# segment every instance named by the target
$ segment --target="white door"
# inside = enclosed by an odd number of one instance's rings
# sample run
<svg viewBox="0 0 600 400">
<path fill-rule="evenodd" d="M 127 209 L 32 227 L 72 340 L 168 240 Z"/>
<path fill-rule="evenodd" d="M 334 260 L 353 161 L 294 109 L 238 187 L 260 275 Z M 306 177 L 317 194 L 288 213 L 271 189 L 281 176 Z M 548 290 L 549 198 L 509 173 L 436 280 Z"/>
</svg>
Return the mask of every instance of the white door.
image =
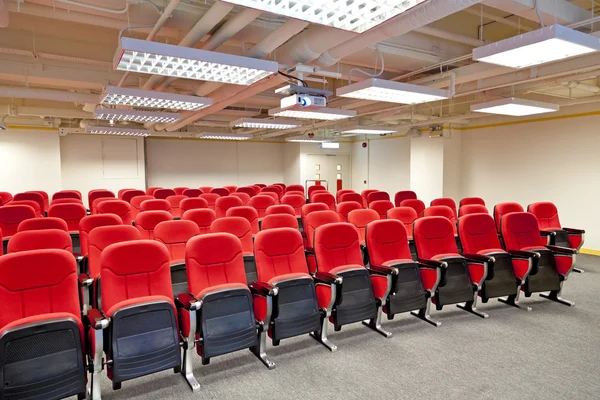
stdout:
<svg viewBox="0 0 600 400">
<path fill-rule="evenodd" d="M 327 187 L 329 192 L 335 195 L 338 189 L 338 180 L 341 181 L 341 186 L 339 189 L 351 188 L 351 182 L 350 169 L 351 171 L 350 158 L 348 155 L 307 154 L 305 160 L 304 170 L 303 172 L 304 180 L 303 184 L 307 184 L 307 187 L 314 185 L 316 181 L 320 180 L 322 185 Z"/>
</svg>

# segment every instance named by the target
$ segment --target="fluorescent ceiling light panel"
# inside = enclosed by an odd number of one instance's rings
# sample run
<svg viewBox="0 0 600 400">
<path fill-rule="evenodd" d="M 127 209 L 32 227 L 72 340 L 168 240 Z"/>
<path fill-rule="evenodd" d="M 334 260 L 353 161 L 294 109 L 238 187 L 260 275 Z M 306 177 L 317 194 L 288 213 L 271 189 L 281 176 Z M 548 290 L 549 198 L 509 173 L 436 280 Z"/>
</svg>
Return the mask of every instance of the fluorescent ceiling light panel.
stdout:
<svg viewBox="0 0 600 400">
<path fill-rule="evenodd" d="M 129 110 L 119 109 L 112 109 L 100 107 L 96 107 L 95 112 L 95 118 L 103 120 L 125 121 L 140 122 L 163 123 L 170 123 L 181 119 L 181 114 L 177 113 L 150 111 Z"/>
<path fill-rule="evenodd" d="M 296 138 L 292 138 L 290 139 L 286 139 L 287 142 L 300 143 L 323 143 L 330 142 L 330 140 L 324 139 L 314 139 Z"/>
<path fill-rule="evenodd" d="M 474 49 L 472 55 L 472 60 L 515 68 L 520 68 L 555 61 L 600 50 L 600 38 L 559 25 L 553 25 Z"/>
<path fill-rule="evenodd" d="M 252 139 L 254 137 L 251 135 L 234 134 L 212 133 L 203 133 L 196 135 L 197 138 L 202 139 L 222 140 L 239 141 Z"/>
<path fill-rule="evenodd" d="M 277 108 L 269 110 L 269 115 L 275 116 L 306 119 L 329 120 L 336 120 L 350 118 L 356 116 L 356 111 L 350 110 L 344 110 L 332 108 L 322 108 L 315 110 L 287 110 L 280 108 Z"/>
<path fill-rule="evenodd" d="M 374 78 L 370 78 L 350 85 L 339 88 L 336 92 L 337 96 L 368 100 L 388 102 L 404 104 L 416 104 L 445 99 L 449 98 L 449 91 L 440 89 Z"/>
<path fill-rule="evenodd" d="M 261 129 L 289 129 L 301 126 L 303 125 L 300 121 L 288 119 L 269 119 L 247 118 L 242 118 L 231 122 L 231 126 L 234 127 L 252 128 Z"/>
<path fill-rule="evenodd" d="M 102 95 L 101 100 L 101 104 L 120 105 L 153 108 L 178 109 L 183 110 L 199 110 L 208 106 L 212 105 L 212 99 L 194 96 L 183 95 L 163 92 L 159 92 L 111 86 L 107 86 Z"/>
<path fill-rule="evenodd" d="M 470 111 L 504 115 L 515 116 L 522 116 L 538 114 L 551 112 L 555 112 L 559 110 L 559 105 L 555 104 L 516 98 L 507 98 L 498 100 L 478 104 L 470 105 Z"/>
<path fill-rule="evenodd" d="M 326 149 L 338 149 L 340 148 L 340 144 L 335 142 L 325 142 L 321 143 L 321 148 Z"/>
<path fill-rule="evenodd" d="M 186 47 L 130 38 L 121 38 L 121 44 L 115 55 L 114 68 L 118 70 L 197 80 L 243 85 L 250 85 L 278 71 L 278 63 L 276 62 Z"/>
<path fill-rule="evenodd" d="M 141 136 L 143 137 L 152 135 L 152 131 L 143 129 L 127 128 L 110 127 L 94 126 L 89 126 L 86 128 L 86 132 L 92 134 L 118 135 L 123 136 Z"/>
<path fill-rule="evenodd" d="M 352 1 L 342 0 L 225 0 L 227 2 L 284 16 L 354 32 L 361 33 L 390 19 L 425 1 L 426 0 L 356 0 Z"/>
<path fill-rule="evenodd" d="M 370 135 L 368 134 L 378 135 L 398 132 L 394 129 L 372 126 L 374 127 L 364 126 L 357 126 L 350 129 L 344 129 L 340 130 L 340 134 L 361 134 Z"/>
</svg>

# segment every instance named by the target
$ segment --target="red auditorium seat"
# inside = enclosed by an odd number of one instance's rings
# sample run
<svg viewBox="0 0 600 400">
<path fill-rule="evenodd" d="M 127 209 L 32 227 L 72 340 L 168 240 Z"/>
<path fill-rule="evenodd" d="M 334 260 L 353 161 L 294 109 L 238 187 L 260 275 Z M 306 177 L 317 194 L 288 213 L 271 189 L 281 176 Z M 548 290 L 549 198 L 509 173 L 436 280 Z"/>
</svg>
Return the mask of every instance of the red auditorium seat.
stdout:
<svg viewBox="0 0 600 400">
<path fill-rule="evenodd" d="M 363 208 L 362 204 L 355 201 L 346 201 L 338 204 L 336 210 L 340 216 L 342 222 L 347 222 L 348 218 L 348 215 L 351 211 L 356 210 L 363 209 Z"/>
<path fill-rule="evenodd" d="M 281 199 L 281 205 L 287 205 L 291 206 L 294 210 L 296 216 L 300 216 L 302 207 L 306 204 L 306 200 L 303 195 L 295 194 L 285 194 Z"/>
<path fill-rule="evenodd" d="M 459 207 L 461 207 L 467 205 L 480 205 L 485 206 L 485 202 L 482 198 L 478 197 L 467 197 L 462 199 L 461 199 L 459 203 Z"/>
<path fill-rule="evenodd" d="M 176 194 L 174 190 L 172 189 L 161 188 L 156 190 L 155 190 L 153 194 L 156 199 L 161 199 L 165 200 L 170 196 L 175 196 Z"/>
<path fill-rule="evenodd" d="M 3 245 L 4 253 L 6 253 L 6 248 L 9 238 L 13 235 L 17 233 L 18 227 L 21 222 L 27 219 L 36 218 L 35 210 L 31 206 L 25 205 L 8 205 L 0 207 L 0 229 L 3 235 Z"/>
<path fill-rule="evenodd" d="M 379 313 L 391 288 L 389 275 L 381 275 L 377 273 L 370 273 L 363 264 L 359 242 L 359 235 L 357 230 L 352 224 L 340 222 L 323 225 L 316 229 L 314 243 L 317 260 L 317 271 L 315 275 L 317 283 L 317 296 L 320 308 L 326 309 L 330 320 L 334 325 L 335 332 L 341 330 L 342 326 L 362 321 L 367 326 L 386 337 L 393 335 L 382 328 Z M 326 337 L 325 323 L 321 333 L 321 338 Z M 324 345 L 331 349 L 331 344 L 324 341 Z"/>
<path fill-rule="evenodd" d="M 280 186 L 284 192 L 286 188 L 286 185 L 283 183 L 281 183 L 277 182 L 279 183 L 274 183 L 271 185 L 276 186 Z"/>
<path fill-rule="evenodd" d="M 218 219 L 226 216 L 226 213 L 229 208 L 242 206 L 242 200 L 237 197 L 231 196 L 224 196 L 226 197 L 221 197 L 216 200 L 215 205 L 215 211 Z"/>
<path fill-rule="evenodd" d="M 394 201 L 395 207 L 400 207 L 403 200 L 416 200 L 417 196 L 415 192 L 410 190 L 406 190 L 404 191 L 400 191 L 396 193 L 394 197 Z"/>
<path fill-rule="evenodd" d="M 276 200 L 279 201 L 279 200 L 283 195 L 283 190 L 279 187 L 272 186 L 268 186 L 266 187 L 261 189 L 261 194 L 269 193 L 273 193 L 277 194 L 277 196 Z"/>
<path fill-rule="evenodd" d="M 522 288 L 526 297 L 530 297 L 533 292 L 551 292 L 547 294 L 539 294 L 545 298 L 573 307 L 573 302 L 561 298 L 563 283 L 568 277 L 573 268 L 576 249 L 546 244 L 546 240 L 540 236 L 540 229 L 537 218 L 532 213 L 516 212 L 507 214 L 502 217 L 501 228 L 506 250 L 511 254 L 527 257 L 529 261 L 528 265 L 532 265 L 530 273 Z"/>
<path fill-rule="evenodd" d="M 258 184 L 254 184 L 253 186 L 257 186 L 261 188 L 267 187 L 267 185 L 262 183 L 256 183 Z"/>
<path fill-rule="evenodd" d="M 557 208 L 552 202 L 537 202 L 529 205 L 527 211 L 535 215 L 538 220 L 540 228 L 544 235 L 550 236 L 550 244 L 553 245 L 571 248 L 579 251 L 583 244 L 584 240 L 585 231 L 580 229 L 568 228 L 562 226 L 559 217 Z"/>
<path fill-rule="evenodd" d="M 230 194 L 236 192 L 237 188 L 237 186 L 232 185 L 228 185 L 223 187 L 228 190 Z"/>
<path fill-rule="evenodd" d="M 92 205 L 93 207 L 94 200 L 101 198 L 116 198 L 115 194 L 111 191 L 104 189 L 95 189 L 97 190 L 92 190 L 88 192 L 88 205 L 93 214 L 93 212 Z"/>
<path fill-rule="evenodd" d="M 169 202 L 165 199 L 150 199 L 143 201 L 140 205 L 140 213 L 148 211 L 165 211 L 171 213 L 171 206 Z"/>
<path fill-rule="evenodd" d="M 286 194 L 289 192 L 300 192 L 304 193 L 305 191 L 305 189 L 303 185 L 297 184 L 294 184 L 290 185 L 285 188 L 285 192 Z"/>
<path fill-rule="evenodd" d="M 369 194 L 379 191 L 376 189 L 365 189 L 367 190 L 363 190 L 360 194 L 362 199 L 362 203 L 364 207 L 367 207 L 368 205 L 368 198 Z"/>
<path fill-rule="evenodd" d="M 409 207 L 413 208 L 416 212 L 418 217 L 423 217 L 423 213 L 426 207 L 423 201 L 416 199 L 406 199 L 408 200 L 403 200 L 400 204 L 401 207 Z"/>
<path fill-rule="evenodd" d="M 260 192 L 262 188 L 261 186 L 257 185 L 252 185 L 252 189 L 253 187 L 255 191 L 255 194 L 253 195 L 258 195 Z"/>
<path fill-rule="evenodd" d="M 375 210 L 369 209 L 352 210 L 348 215 L 348 222 L 355 226 L 359 233 L 360 245 L 364 247 L 365 241 L 365 232 L 366 228 L 369 223 L 380 219 L 379 214 Z"/>
<path fill-rule="evenodd" d="M 443 306 L 452 304 L 465 303 L 465 305 L 458 305 L 458 307 L 486 319 L 488 314 L 481 312 L 476 308 L 479 285 L 475 283 L 484 279 L 486 273 L 485 262 L 466 258 L 458 254 L 452 223 L 446 217 L 432 216 L 417 219 L 414 224 L 413 234 L 421 267 L 421 277 L 425 289 L 429 291 L 437 310 L 442 310 Z M 420 313 L 419 317 L 435 325 L 439 325 L 439 323 L 432 321 L 427 313 Z"/>
<path fill-rule="evenodd" d="M 454 212 L 450 207 L 441 205 L 427 207 L 424 211 L 424 217 L 439 216 L 446 218 L 452 223 L 453 231 L 456 236 L 457 232 L 457 220 L 456 216 Z"/>
<path fill-rule="evenodd" d="M 254 187 L 248 186 L 246 187 L 240 187 L 236 189 L 236 193 L 244 193 L 251 197 L 254 197 L 252 196 L 256 195 L 256 191 Z"/>
<path fill-rule="evenodd" d="M 43 229 L 41 230 L 25 230 L 18 232 L 10 238 L 8 245 L 7 252 L 11 253 L 34 250 L 51 249 L 56 249 L 68 251 L 72 256 L 72 242 L 71 237 L 66 230 L 58 229 Z"/>
<path fill-rule="evenodd" d="M 52 200 L 52 201 L 51 205 L 68 204 L 78 204 L 83 205 L 83 203 L 80 199 L 72 198 L 59 198 Z"/>
<path fill-rule="evenodd" d="M 407 232 L 408 238 L 412 240 L 413 234 L 413 225 L 414 221 L 418 218 L 416 211 L 411 207 L 395 207 L 395 208 L 388 210 L 387 217 L 389 219 L 394 219 L 398 220 L 402 222 Z"/>
<path fill-rule="evenodd" d="M 242 245 L 247 282 L 249 284 L 256 281 L 256 269 L 253 251 L 253 237 L 250 223 L 245 218 L 239 217 L 224 217 L 222 218 L 217 218 L 211 225 L 211 233 L 228 233 L 232 234 L 238 238 Z"/>
<path fill-rule="evenodd" d="M 53 194 L 52 199 L 52 201 L 59 199 L 65 199 L 69 198 L 82 200 L 82 197 L 80 192 L 75 190 L 63 190 Z"/>
<path fill-rule="evenodd" d="M 89 234 L 88 239 L 87 270 L 87 274 L 94 279 L 100 276 L 102 252 L 111 244 L 129 241 L 140 240 L 141 238 L 139 230 L 130 225 L 107 225 L 94 228 Z M 94 308 L 97 302 L 94 300 Z"/>
<path fill-rule="evenodd" d="M 424 315 L 428 313 L 428 295 L 424 289 L 420 276 L 419 264 L 413 260 L 406 231 L 403 224 L 397 220 L 391 219 L 387 220 L 374 221 L 368 225 L 366 232 L 366 243 L 370 262 L 369 267 L 373 272 L 377 272 L 386 276 L 390 279 L 390 290 L 387 295 L 381 298 L 385 299 L 382 311 L 386 312 L 388 319 L 392 319 L 395 314 L 416 310 Z M 381 317 L 379 313 L 378 317 L 379 321 Z"/>
<path fill-rule="evenodd" d="M 293 207 L 289 205 L 285 204 L 280 204 L 278 205 L 274 205 L 270 206 L 266 209 L 265 216 L 276 214 L 288 214 L 295 217 L 296 213 Z"/>
<path fill-rule="evenodd" d="M 152 200 L 156 199 L 152 196 L 148 195 L 144 195 L 142 196 L 136 196 L 131 199 L 130 204 L 132 209 L 133 217 L 137 216 L 141 211 L 141 203 L 142 203 L 147 200 Z"/>
<path fill-rule="evenodd" d="M 119 200 L 113 197 L 101 197 L 103 198 L 98 198 L 93 201 L 90 211 L 91 211 L 91 214 L 97 214 L 97 208 L 100 203 L 107 201 L 112 201 Z"/>
<path fill-rule="evenodd" d="M 187 199 L 187 196 L 183 195 L 173 195 L 175 196 L 170 196 L 166 198 L 166 201 L 169 202 L 171 208 L 171 212 L 174 218 L 178 218 L 181 216 L 182 212 L 180 206 L 182 200 Z"/>
<path fill-rule="evenodd" d="M 43 196 L 39 193 L 35 192 L 26 192 L 20 193 L 15 194 L 13 198 L 13 202 L 22 201 L 33 201 L 37 203 L 39 207 L 40 213 L 43 216 L 46 210 L 45 203 Z"/>
<path fill-rule="evenodd" d="M 430 206 L 446 206 L 450 208 L 453 212 L 455 217 L 457 216 L 457 209 L 456 204 L 454 200 L 450 198 L 438 198 L 431 201 Z"/>
<path fill-rule="evenodd" d="M 125 225 L 130 225 L 133 221 L 133 215 L 130 204 L 125 201 L 121 200 L 109 200 L 101 202 L 97 206 L 97 214 L 114 214 L 119 216 Z"/>
<path fill-rule="evenodd" d="M 263 188 L 259 194 L 259 195 L 272 197 L 277 205 L 280 201 L 280 196 L 276 189 L 272 188 Z"/>
<path fill-rule="evenodd" d="M 482 213 L 485 214 L 489 214 L 489 212 L 487 208 L 483 205 L 477 204 L 471 204 L 469 205 L 464 205 L 460 206 L 458 215 L 460 217 L 472 214 Z"/>
<path fill-rule="evenodd" d="M 72 232 L 79 232 L 79 227 L 80 221 L 87 215 L 85 207 L 80 203 L 76 203 L 54 204 L 54 201 L 50 207 L 48 214 L 50 216 L 48 217 L 59 218 L 66 222 L 68 230 Z"/>
<path fill-rule="evenodd" d="M 187 220 L 175 220 L 171 221 L 165 221 L 158 224 L 154 229 L 155 240 L 165 245 L 168 250 L 171 269 L 171 277 L 173 292 L 175 296 L 183 293 L 187 293 L 187 279 L 185 269 L 185 250 L 186 244 L 191 238 L 200 234 L 199 226 L 194 222 Z"/>
<path fill-rule="evenodd" d="M 279 228 L 260 232 L 255 238 L 255 252 L 258 280 L 252 287 L 254 295 L 254 307 L 257 318 L 266 329 L 260 333 L 262 337 L 259 343 L 265 343 L 267 333 L 275 346 L 279 345 L 280 340 L 311 333 L 318 339 L 323 324 L 328 324 L 325 313 L 320 311 L 316 297 L 314 279 L 309 275 L 304 253 L 302 237 L 297 229 L 287 228 Z M 267 349 L 263 345 L 262 352 Z"/>
<path fill-rule="evenodd" d="M 342 202 L 346 202 L 353 201 L 358 203 L 361 204 L 361 207 L 364 207 L 363 200 L 362 196 L 360 194 L 353 192 L 349 193 L 345 193 L 341 195 L 340 196 L 340 201 Z"/>
<path fill-rule="evenodd" d="M 235 192 L 230 194 L 230 196 L 232 196 L 240 198 L 241 201 L 242 199 L 242 204 L 247 206 L 250 200 L 251 196 L 246 193 Z"/>
<path fill-rule="evenodd" d="M 213 210 L 206 208 L 202 209 L 192 209 L 184 212 L 181 218 L 183 220 L 189 220 L 195 222 L 199 228 L 199 234 L 203 234 L 210 233 L 210 227 L 212 223 L 216 218 L 216 214 Z"/>
<path fill-rule="evenodd" d="M 132 190 L 137 190 L 134 188 L 122 188 L 124 189 L 119 189 L 117 193 L 117 198 L 121 200 L 124 192 Z M 145 192 L 144 193 L 145 195 Z"/>
<path fill-rule="evenodd" d="M 327 189 L 325 186 L 321 185 L 313 185 L 308 187 L 307 194 L 308 199 L 310 199 L 313 193 L 317 191 L 327 191 Z"/>
<path fill-rule="evenodd" d="M 134 197 L 141 196 L 145 196 L 145 192 L 141 190 L 131 189 L 133 190 L 127 190 L 121 194 L 121 200 L 131 203 L 131 201 Z"/>
<path fill-rule="evenodd" d="M 305 246 L 307 262 L 310 272 L 313 273 L 316 271 L 316 259 L 314 247 L 315 232 L 318 227 L 327 224 L 340 222 L 340 217 L 336 212 L 326 209 L 322 210 L 311 211 L 305 214 L 303 218 L 303 223 L 304 235 L 306 239 L 306 243 Z M 323 204 L 321 203 L 312 203 L 304 207 L 314 204 Z"/>
<path fill-rule="evenodd" d="M 304 223 L 305 225 L 307 215 L 315 211 L 322 211 L 329 210 L 328 206 L 323 203 L 310 203 L 302 206 L 300 213 L 300 229 L 304 236 L 306 241 L 306 232 L 304 232 Z"/>
<path fill-rule="evenodd" d="M 388 193 L 383 191 L 374 191 L 376 192 L 372 192 L 367 195 L 367 204 L 370 204 L 375 201 L 390 201 L 390 197 Z"/>
<path fill-rule="evenodd" d="M 221 196 L 215 193 L 206 193 L 206 192 L 202 194 L 198 197 L 206 200 L 208 204 L 208 208 L 214 211 L 215 210 L 215 206 L 216 200 Z"/>
<path fill-rule="evenodd" d="M 51 217 L 46 218 L 34 218 L 28 219 L 23 221 L 18 225 L 17 232 L 37 230 L 52 229 L 56 229 L 61 230 L 67 232 L 68 228 L 67 223 L 63 220 L 59 218 Z"/>
<path fill-rule="evenodd" d="M 272 229 L 281 228 L 292 228 L 298 230 L 298 222 L 297 218 L 293 215 L 285 214 L 271 214 L 264 217 L 261 222 L 261 231 Z"/>
<path fill-rule="evenodd" d="M 195 189 L 192 188 L 184 190 L 182 194 L 190 198 L 194 198 L 199 197 L 202 193 L 203 195 L 203 191 L 199 189 Z"/>
<path fill-rule="evenodd" d="M 202 186 L 198 188 L 201 190 L 204 194 L 206 194 L 210 193 L 213 188 L 212 186 Z"/>
<path fill-rule="evenodd" d="M 253 235 L 257 234 L 259 231 L 259 219 L 257 210 L 255 208 L 248 206 L 239 206 L 235 207 L 232 207 L 227 210 L 225 216 L 228 217 L 241 217 L 246 219 L 250 223 L 251 231 Z"/>
<path fill-rule="evenodd" d="M 520 257 L 510 254 L 502 249 L 497 233 L 493 218 L 488 213 L 475 213 L 462 216 L 458 222 L 459 235 L 463 244 L 463 252 L 466 258 L 474 259 L 479 258 L 486 261 L 485 269 L 476 268 L 471 275 L 475 277 L 475 283 L 480 285 L 479 295 L 485 304 L 489 299 L 507 296 L 507 300 L 499 299 L 503 303 L 518 307 L 520 288 L 525 283 L 530 272 L 529 261 L 527 257 Z M 485 280 L 476 274 L 482 272 L 486 275 Z M 480 205 L 460 206 L 462 207 L 478 206 L 485 207 Z M 528 311 L 532 309 L 525 307 Z"/>
<path fill-rule="evenodd" d="M 13 195 L 7 192 L 0 192 L 0 205 L 5 205 L 11 201 L 13 200 Z"/>
<path fill-rule="evenodd" d="M 190 386 L 198 388 L 199 384 L 193 374 L 192 359 L 195 342 L 197 347 L 197 354 L 201 357 L 203 366 L 209 364 L 211 358 L 245 349 L 251 349 L 270 369 L 275 365 L 267 360 L 264 351 L 259 351 L 258 331 L 252 302 L 252 293 L 248 287 L 244 273 L 243 253 L 239 240 L 230 234 L 216 233 L 191 238 L 186 247 L 186 269 L 189 295 L 181 294 L 177 301 L 182 323 L 182 334 L 184 338 L 184 366 L 182 371 Z M 264 345 L 259 349 L 264 350 Z"/>
<path fill-rule="evenodd" d="M 7 399 L 37 398 L 42 399 L 59 399 L 77 395 L 79 399 L 86 397 L 86 384 L 85 341 L 83 323 L 81 319 L 76 262 L 72 254 L 62 250 L 35 250 L 5 255 L 0 258 L 0 300 L 3 310 L 0 314 L 0 346 L 3 350 L 0 363 L 2 382 L 0 386 L 0 398 Z"/>
<path fill-rule="evenodd" d="M 142 212 L 135 217 L 135 227 L 140 231 L 140 235 L 142 239 L 154 239 L 154 229 L 159 222 L 168 221 L 173 219 L 172 215 L 170 212 L 162 210 L 151 210 Z"/>
<path fill-rule="evenodd" d="M 516 212 L 524 212 L 523 207 L 519 203 L 513 202 L 502 202 L 504 203 L 499 203 L 494 207 L 493 214 L 497 229 L 498 232 L 501 233 L 501 221 L 503 216 L 509 213 Z"/>
<path fill-rule="evenodd" d="M 104 341 L 102 335 L 91 346 L 101 346 L 101 343 L 106 343 L 105 353 L 109 355 L 112 362 L 107 364 L 107 374 L 113 385 L 113 389 L 120 389 L 122 382 L 168 369 L 181 370 L 181 355 L 179 330 L 171 283 L 168 253 L 165 246 L 155 241 L 140 240 L 113 244 L 107 247 L 101 257 L 101 277 L 102 309 L 110 321 L 103 330 L 96 330 L 96 335 L 104 331 L 108 339 Z M 99 371 L 94 370 L 94 381 L 97 382 Z M 92 355 L 100 349 L 92 347 Z"/>
<path fill-rule="evenodd" d="M 311 203 L 323 203 L 327 205 L 329 209 L 330 210 L 335 211 L 336 209 L 336 203 L 335 198 L 332 194 L 328 192 L 323 191 L 321 192 L 317 192 L 313 193 L 311 199 L 310 198 Z"/>
<path fill-rule="evenodd" d="M 230 192 L 229 190 L 223 187 L 219 187 L 221 188 L 214 188 L 210 190 L 210 193 L 218 194 L 219 196 L 224 197 L 229 196 Z"/>
<path fill-rule="evenodd" d="M 394 208 L 394 204 L 391 201 L 387 200 L 374 200 L 369 203 L 369 209 L 371 209 L 375 211 L 379 214 L 381 220 L 382 219 L 386 219 L 387 217 L 387 212 L 393 208 Z M 372 197 L 373 194 L 376 194 L 381 192 L 376 192 L 369 195 Z"/>
<path fill-rule="evenodd" d="M 176 187 L 172 189 L 175 191 L 176 195 L 182 195 L 185 190 L 190 189 L 187 187 Z"/>
<path fill-rule="evenodd" d="M 41 195 L 42 195 L 44 207 L 46 213 L 49 207 L 49 196 L 47 192 L 39 190 L 35 190 L 37 191 L 28 191 L 25 193 L 37 193 Z"/>
<path fill-rule="evenodd" d="M 208 208 L 208 203 L 205 199 L 197 197 L 192 197 L 194 198 L 186 198 L 182 200 L 181 199 L 180 206 L 179 204 L 181 214 L 182 214 L 189 210 L 194 209 Z"/>
<path fill-rule="evenodd" d="M 36 201 L 30 200 L 20 200 L 16 201 L 14 200 L 7 204 L 9 206 L 23 205 L 21 206 L 28 206 L 34 209 L 35 215 L 35 217 L 41 217 L 41 210 L 38 203 Z"/>
<path fill-rule="evenodd" d="M 104 215 L 92 215 L 84 217 L 80 222 L 79 227 L 79 232 L 81 251 L 81 255 L 85 257 L 88 255 L 88 243 L 89 235 L 93 229 L 103 226 L 107 226 L 122 225 L 122 220 L 117 215 L 111 214 L 106 214 Z"/>
<path fill-rule="evenodd" d="M 145 194 L 148 195 L 154 196 L 155 191 L 159 189 L 162 189 L 162 187 L 149 187 L 148 189 L 147 187 Z"/>
<path fill-rule="evenodd" d="M 351 189 L 341 189 L 337 191 L 335 196 L 336 198 L 336 202 L 338 203 L 342 202 L 341 197 L 343 195 L 349 193 L 355 193 L 355 191 Z"/>
<path fill-rule="evenodd" d="M 259 218 L 263 218 L 266 214 L 267 208 L 276 204 L 275 200 L 273 197 L 265 195 L 262 193 L 258 195 L 251 198 L 248 204 L 249 206 L 253 207 L 257 210 Z"/>
</svg>

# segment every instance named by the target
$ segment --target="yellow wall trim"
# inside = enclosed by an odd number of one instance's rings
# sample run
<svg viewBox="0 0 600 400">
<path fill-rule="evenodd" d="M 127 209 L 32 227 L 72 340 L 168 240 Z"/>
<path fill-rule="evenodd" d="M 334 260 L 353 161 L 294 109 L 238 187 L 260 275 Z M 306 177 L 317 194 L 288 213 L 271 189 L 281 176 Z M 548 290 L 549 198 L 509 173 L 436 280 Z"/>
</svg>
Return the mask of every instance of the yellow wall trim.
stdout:
<svg viewBox="0 0 600 400">
<path fill-rule="evenodd" d="M 600 250 L 590 249 L 585 248 L 581 248 L 579 253 L 591 255 L 600 256 Z"/>
<path fill-rule="evenodd" d="M 44 127 L 24 126 L 14 125 L 10 125 L 6 128 L 13 130 L 33 130 L 37 131 L 41 130 L 44 131 L 56 131 L 60 130 L 58 128 L 50 127 Z"/>
<path fill-rule="evenodd" d="M 464 127 L 456 128 L 453 127 L 452 129 L 465 130 L 470 130 L 490 128 L 504 126 L 523 124 L 557 120 L 575 118 L 585 117 L 590 116 L 600 115 L 600 111 L 591 112 L 574 114 L 554 116 L 542 118 L 531 119 L 515 121 L 504 122 L 492 124 L 473 126 Z"/>
</svg>

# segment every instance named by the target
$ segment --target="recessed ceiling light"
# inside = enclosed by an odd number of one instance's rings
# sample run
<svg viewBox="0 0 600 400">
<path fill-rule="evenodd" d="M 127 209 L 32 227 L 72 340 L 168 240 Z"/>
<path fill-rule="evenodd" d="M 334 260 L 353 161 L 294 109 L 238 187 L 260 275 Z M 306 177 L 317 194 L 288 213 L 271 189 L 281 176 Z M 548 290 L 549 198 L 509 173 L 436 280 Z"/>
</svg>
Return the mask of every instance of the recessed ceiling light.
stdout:
<svg viewBox="0 0 600 400">
<path fill-rule="evenodd" d="M 398 132 L 396 130 L 382 127 L 378 127 L 374 126 L 373 127 L 365 126 L 355 126 L 354 128 L 348 129 L 344 129 L 340 130 L 340 134 L 362 134 L 371 135 L 369 134 L 378 135 Z"/>
<path fill-rule="evenodd" d="M 146 122 L 159 123 L 167 123 L 174 122 L 181 119 L 181 114 L 177 113 L 150 111 L 115 109 L 106 108 L 98 106 L 95 110 L 95 118 L 103 120 L 118 121 Z"/>
<path fill-rule="evenodd" d="M 181 78 L 244 85 L 250 85 L 278 71 L 278 63 L 276 62 L 186 47 L 130 38 L 122 38 L 120 46 L 115 55 L 114 68 L 119 70 Z"/>
<path fill-rule="evenodd" d="M 127 128 L 106 127 L 98 126 L 89 126 L 86 128 L 86 132 L 92 134 L 120 135 L 121 136 L 141 136 L 143 137 L 152 135 L 152 131 L 143 129 Z"/>
<path fill-rule="evenodd" d="M 196 135 L 196 138 L 203 139 L 222 140 L 239 141 L 252 139 L 253 137 L 252 135 L 234 134 L 211 133 L 210 133 L 202 133 Z"/>
<path fill-rule="evenodd" d="M 102 94 L 101 101 L 102 104 L 118 105 L 123 105 L 139 107 L 190 110 L 199 110 L 208 106 L 212 105 L 212 99 L 201 97 L 143 90 L 111 86 L 107 86 Z"/>
<path fill-rule="evenodd" d="M 505 98 L 499 100 L 491 101 L 483 103 L 471 105 L 470 110 L 475 112 L 479 112 L 503 115 L 516 116 L 521 116 L 532 115 L 551 112 L 555 112 L 559 110 L 559 105 L 555 104 L 517 98 Z"/>
<path fill-rule="evenodd" d="M 344 110 L 332 108 L 322 108 L 315 110 L 285 110 L 281 108 L 269 109 L 269 115 L 283 117 L 307 119 L 330 120 L 336 120 L 350 118 L 356 116 L 356 111 L 350 110 Z"/>
<path fill-rule="evenodd" d="M 449 92 L 446 90 L 380 79 L 372 78 L 339 88 L 336 92 L 337 96 L 377 101 L 390 102 L 404 104 L 416 104 L 445 99 L 449 98 Z"/>
<path fill-rule="evenodd" d="M 325 142 L 321 143 L 321 148 L 326 149 L 338 149 L 340 148 L 340 144 L 335 142 Z"/>
<path fill-rule="evenodd" d="M 553 25 L 474 49 L 472 55 L 472 60 L 515 68 L 521 68 L 563 59 L 600 50 L 600 38 L 559 25 Z"/>
<path fill-rule="evenodd" d="M 289 129 L 301 126 L 303 125 L 300 121 L 288 119 L 270 119 L 248 118 L 242 118 L 231 122 L 231 126 L 234 127 L 255 128 L 260 129 Z"/>
<path fill-rule="evenodd" d="M 345 0 L 224 0 L 231 3 L 293 18 L 355 32 L 361 33 L 390 19 L 425 1 L 426 0 L 388 0 L 384 1 L 364 0 L 349 1 Z"/>
<path fill-rule="evenodd" d="M 290 139 L 286 139 L 286 142 L 299 143 L 323 143 L 330 142 L 330 140 L 326 139 L 314 139 L 296 138 L 292 138 Z"/>
</svg>

